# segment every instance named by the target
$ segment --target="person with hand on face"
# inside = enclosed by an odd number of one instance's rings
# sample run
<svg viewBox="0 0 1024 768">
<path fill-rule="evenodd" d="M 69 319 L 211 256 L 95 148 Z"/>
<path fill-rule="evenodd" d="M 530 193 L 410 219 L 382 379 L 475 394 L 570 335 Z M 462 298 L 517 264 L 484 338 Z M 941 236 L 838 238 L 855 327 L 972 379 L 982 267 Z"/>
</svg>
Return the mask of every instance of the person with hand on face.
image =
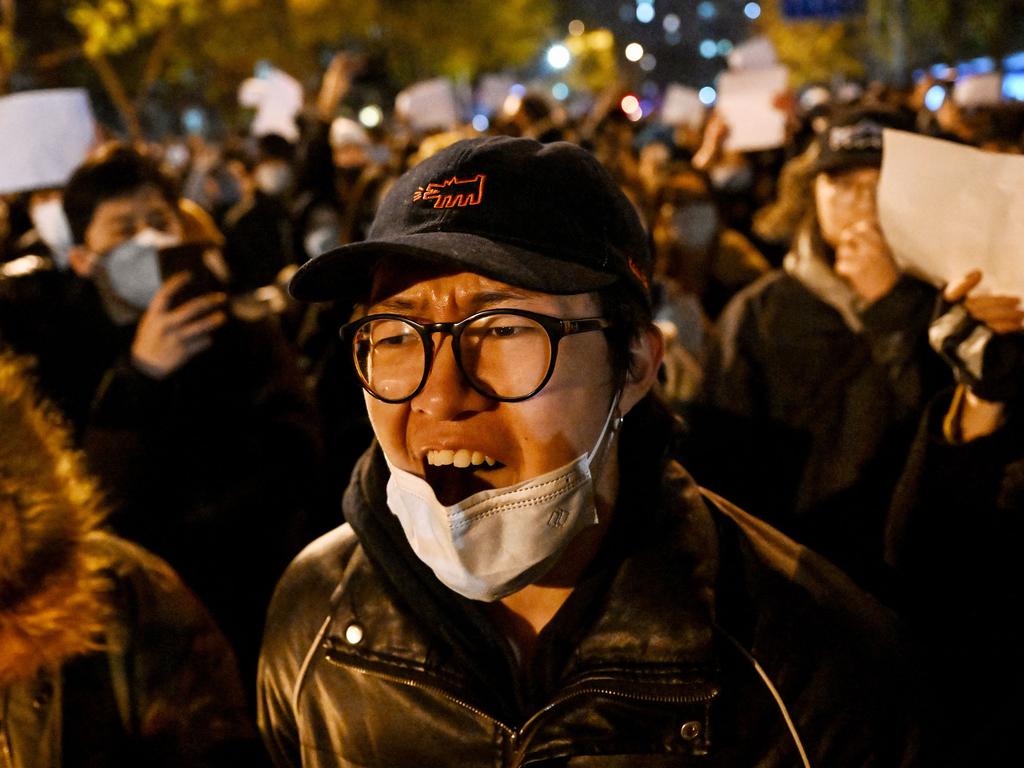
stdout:
<svg viewBox="0 0 1024 768">
<path fill-rule="evenodd" d="M 344 501 L 346 524 L 309 545 L 284 573 L 268 612 L 258 683 L 259 725 L 273 758 L 281 768 L 350 766 L 689 765 L 912 765 L 909 710 L 896 680 L 892 618 L 830 565 L 723 500 L 708 501 L 672 455 L 677 423 L 651 390 L 662 358 L 662 339 L 651 318 L 651 254 L 637 214 L 612 177 L 591 154 L 573 144 L 496 136 L 457 142 L 405 173 L 385 196 L 367 240 L 325 253 L 300 268 L 290 287 L 299 300 L 356 302 L 356 312 L 340 332 L 359 379 L 376 439 L 355 468 Z"/>
<path fill-rule="evenodd" d="M 307 535 L 305 516 L 318 498 L 319 438 L 293 353 L 271 318 L 243 319 L 232 314 L 223 291 L 189 291 L 194 280 L 204 286 L 213 284 L 213 277 L 180 270 L 163 279 L 161 263 L 172 254 L 164 249 L 181 246 L 184 230 L 175 189 L 151 158 L 122 144 L 102 146 L 77 169 L 65 188 L 64 205 L 75 240 L 69 259 L 83 286 L 78 326 L 73 330 L 81 345 L 73 354 L 83 362 L 76 378 L 58 384 L 75 390 L 67 399 L 81 403 L 79 437 L 89 463 L 110 496 L 114 529 L 166 558 L 206 603 L 238 652 L 245 679 L 252 680 L 263 612 L 276 577 Z M 297 476 L 304 481 L 300 493 L 288 488 Z M 217 252 L 200 248 L 204 265 Z"/>
<path fill-rule="evenodd" d="M 690 461 L 696 477 L 846 568 L 863 584 L 882 589 L 885 574 L 882 564 L 883 517 L 921 410 L 929 394 L 947 379 L 928 348 L 926 335 L 935 293 L 931 287 L 899 272 L 880 226 L 876 201 L 881 162 L 883 128 L 903 126 L 903 116 L 881 107 L 864 106 L 835 113 L 828 129 L 820 134 L 813 169 L 813 209 L 808 212 L 781 270 L 772 271 L 736 295 L 720 316 L 706 363 L 702 407 L 691 412 L 694 435 Z"/>
<path fill-rule="evenodd" d="M 924 413 L 890 509 L 886 537 L 886 557 L 898 577 L 902 609 L 910 620 L 923 665 L 933 686 L 924 754 L 930 765 L 1012 765 L 1019 751 L 1018 727 L 1024 679 L 1016 663 L 1019 635 L 1016 607 L 1024 597 L 1024 580 L 1018 548 L 1024 532 L 1024 425 L 1021 408 L 1024 397 L 1024 310 L 1019 297 L 978 291 L 983 273 L 976 271 L 946 289 L 929 330 L 930 343 L 951 368 L 958 383 L 935 394 Z M 954 728 L 961 731 L 955 741 L 947 738 Z"/>
</svg>

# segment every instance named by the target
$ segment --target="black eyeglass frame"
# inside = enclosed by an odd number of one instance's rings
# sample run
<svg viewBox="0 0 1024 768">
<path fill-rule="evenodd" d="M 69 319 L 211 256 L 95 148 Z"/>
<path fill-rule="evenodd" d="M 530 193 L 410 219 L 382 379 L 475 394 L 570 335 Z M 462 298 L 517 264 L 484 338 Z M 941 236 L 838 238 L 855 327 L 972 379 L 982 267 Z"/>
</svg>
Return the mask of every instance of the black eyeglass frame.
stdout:
<svg viewBox="0 0 1024 768">
<path fill-rule="evenodd" d="M 353 362 L 362 387 L 373 397 L 388 404 L 399 404 L 409 401 L 420 393 L 425 385 L 431 371 L 436 349 L 431 336 L 436 333 L 451 335 L 455 362 L 460 372 L 472 389 L 490 399 L 502 402 L 521 402 L 538 394 L 550 380 L 554 370 L 560 341 L 566 336 L 610 328 L 613 324 L 609 319 L 598 317 L 569 319 L 555 317 L 526 310 L 511 308 L 493 308 L 476 313 L 457 322 L 419 323 L 403 315 L 388 313 L 367 315 L 347 324 L 340 329 L 339 334 L 350 348 Z M 511 315 L 523 317 L 537 322 L 548 334 L 551 351 L 548 368 L 540 383 L 529 393 L 521 396 L 509 397 L 500 396 L 481 388 L 465 371 L 461 357 L 461 336 L 465 327 L 481 318 L 496 315 Z M 404 322 L 417 331 L 424 350 L 424 371 L 420 381 L 411 394 L 401 398 L 391 399 L 383 397 L 372 390 L 362 376 L 356 356 L 355 336 L 361 326 L 375 320 L 395 320 Z"/>
</svg>

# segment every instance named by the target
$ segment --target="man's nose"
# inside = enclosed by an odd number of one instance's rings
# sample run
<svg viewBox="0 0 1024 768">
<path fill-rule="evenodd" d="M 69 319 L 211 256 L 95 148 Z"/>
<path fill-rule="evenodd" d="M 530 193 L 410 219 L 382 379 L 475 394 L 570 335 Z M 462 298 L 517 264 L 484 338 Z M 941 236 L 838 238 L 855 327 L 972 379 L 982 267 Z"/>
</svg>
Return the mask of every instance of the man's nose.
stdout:
<svg viewBox="0 0 1024 768">
<path fill-rule="evenodd" d="M 436 346 L 432 362 L 424 387 L 412 400 L 413 409 L 439 420 L 452 420 L 464 415 L 486 409 L 492 405 L 493 401 L 473 389 L 468 380 L 456 363 L 453 344 L 454 340 L 450 334 L 443 334 Z"/>
</svg>

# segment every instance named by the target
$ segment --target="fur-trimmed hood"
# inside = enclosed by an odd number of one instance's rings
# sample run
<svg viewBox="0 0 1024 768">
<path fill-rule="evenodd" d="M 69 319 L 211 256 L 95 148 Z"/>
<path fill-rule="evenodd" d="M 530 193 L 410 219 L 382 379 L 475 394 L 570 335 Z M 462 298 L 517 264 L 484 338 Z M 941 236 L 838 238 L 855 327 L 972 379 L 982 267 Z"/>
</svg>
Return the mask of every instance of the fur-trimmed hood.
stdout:
<svg viewBox="0 0 1024 768">
<path fill-rule="evenodd" d="M 43 668 L 55 669 L 72 656 L 99 649 L 105 620 L 109 614 L 107 602 L 108 584 L 103 572 L 107 564 L 84 545 L 88 535 L 102 523 L 104 511 L 96 483 L 86 473 L 81 457 L 70 449 L 68 432 L 54 409 L 39 400 L 32 387 L 26 361 L 0 351 L 0 650 L 0 686 L 32 677 Z"/>
</svg>

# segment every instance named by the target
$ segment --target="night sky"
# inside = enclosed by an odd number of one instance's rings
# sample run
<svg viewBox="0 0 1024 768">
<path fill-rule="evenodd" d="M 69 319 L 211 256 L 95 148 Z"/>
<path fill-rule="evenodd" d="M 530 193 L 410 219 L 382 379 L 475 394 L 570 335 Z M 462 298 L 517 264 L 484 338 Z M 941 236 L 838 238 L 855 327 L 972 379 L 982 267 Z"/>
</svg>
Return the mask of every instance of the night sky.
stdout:
<svg viewBox="0 0 1024 768">
<path fill-rule="evenodd" d="M 646 24 L 637 18 L 638 3 L 633 0 L 566 0 L 559 3 L 561 32 L 567 33 L 567 24 L 574 19 L 582 20 L 587 28 L 606 27 L 615 34 L 617 53 L 622 70 L 636 78 L 636 86 L 648 81 L 660 86 L 673 81 L 696 87 L 712 84 L 716 74 L 726 67 L 722 53 L 727 53 L 730 44 L 741 42 L 754 32 L 753 24 L 744 12 L 749 0 L 642 0 L 638 5 L 648 4 L 653 10 L 653 18 Z M 627 61 L 623 55 L 623 50 L 629 42 L 638 42 L 653 59 L 644 64 L 653 68 L 647 71 L 638 63 Z M 705 54 L 713 54 L 708 59 L 700 53 L 703 41 Z M 641 10 L 641 16 L 649 16 L 651 12 Z"/>
</svg>

